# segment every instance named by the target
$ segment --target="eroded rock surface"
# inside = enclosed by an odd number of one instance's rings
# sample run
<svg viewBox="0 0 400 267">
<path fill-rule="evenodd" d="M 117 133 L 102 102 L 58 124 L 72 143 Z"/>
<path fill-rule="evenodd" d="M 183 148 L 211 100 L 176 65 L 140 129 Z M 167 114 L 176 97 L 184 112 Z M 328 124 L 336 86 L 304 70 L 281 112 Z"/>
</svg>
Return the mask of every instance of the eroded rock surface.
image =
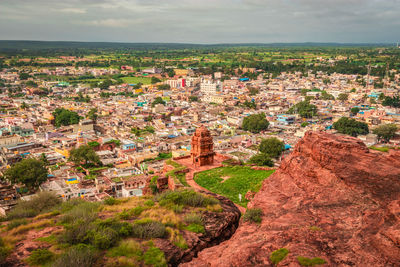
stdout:
<svg viewBox="0 0 400 267">
<path fill-rule="evenodd" d="M 248 205 L 252 208 L 260 208 L 264 211 L 261 225 L 242 222 L 231 239 L 216 246 L 204 250 L 192 261 L 181 266 L 272 266 L 269 257 L 272 251 L 285 247 L 291 252 L 278 266 L 298 266 L 297 256 L 323 258 L 328 263 L 324 266 L 400 266 L 400 151 L 391 150 L 389 154 L 370 150 L 359 140 L 351 137 L 315 132 L 308 132 L 295 148 L 293 153 L 285 159 L 280 168 L 264 182 L 262 188 Z"/>
</svg>

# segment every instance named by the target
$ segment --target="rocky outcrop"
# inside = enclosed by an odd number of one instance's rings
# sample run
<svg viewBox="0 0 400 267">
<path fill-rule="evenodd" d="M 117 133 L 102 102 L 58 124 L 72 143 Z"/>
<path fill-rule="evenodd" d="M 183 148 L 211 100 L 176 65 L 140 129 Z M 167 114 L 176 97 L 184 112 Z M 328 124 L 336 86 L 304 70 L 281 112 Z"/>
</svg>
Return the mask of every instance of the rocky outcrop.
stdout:
<svg viewBox="0 0 400 267">
<path fill-rule="evenodd" d="M 164 251 L 167 261 L 170 266 L 176 266 L 180 263 L 188 262 L 189 261 L 196 257 L 199 252 L 206 248 L 217 245 L 224 241 L 228 240 L 234 233 L 238 226 L 241 213 L 237 207 L 229 199 L 207 192 L 201 192 L 204 194 L 209 195 L 219 200 L 222 211 L 220 212 L 212 212 L 206 211 L 202 214 L 205 230 L 205 234 L 198 234 L 188 231 L 184 231 L 183 236 L 185 239 L 189 249 L 183 250 L 170 243 L 167 239 L 158 239 L 155 241 L 157 246 Z"/>
<path fill-rule="evenodd" d="M 323 258 L 327 262 L 324 266 L 400 266 L 400 151 L 392 151 L 385 153 L 369 150 L 360 140 L 350 137 L 317 132 L 308 132 L 295 148 L 293 153 L 285 159 L 278 170 L 264 182 L 262 188 L 249 204 L 249 208 L 260 208 L 263 212 L 261 224 L 242 222 L 231 239 L 217 246 L 203 250 L 194 260 L 181 266 L 273 266 L 269 259 L 271 252 L 281 248 L 286 248 L 290 251 L 287 257 L 278 266 L 299 266 L 297 256 Z"/>
</svg>

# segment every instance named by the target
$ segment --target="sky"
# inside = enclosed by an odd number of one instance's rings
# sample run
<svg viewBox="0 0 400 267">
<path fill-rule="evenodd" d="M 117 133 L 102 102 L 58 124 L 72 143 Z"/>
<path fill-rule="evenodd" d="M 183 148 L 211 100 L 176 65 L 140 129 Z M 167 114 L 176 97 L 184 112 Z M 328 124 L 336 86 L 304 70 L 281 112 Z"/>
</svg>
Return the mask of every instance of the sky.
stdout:
<svg viewBox="0 0 400 267">
<path fill-rule="evenodd" d="M 211 44 L 222 43 L 325 42 L 356 43 L 392 43 L 400 41 L 400 0 L 60 0 L 0 0 L 0 40 L 87 41 L 114 42 L 207 43 Z"/>
</svg>

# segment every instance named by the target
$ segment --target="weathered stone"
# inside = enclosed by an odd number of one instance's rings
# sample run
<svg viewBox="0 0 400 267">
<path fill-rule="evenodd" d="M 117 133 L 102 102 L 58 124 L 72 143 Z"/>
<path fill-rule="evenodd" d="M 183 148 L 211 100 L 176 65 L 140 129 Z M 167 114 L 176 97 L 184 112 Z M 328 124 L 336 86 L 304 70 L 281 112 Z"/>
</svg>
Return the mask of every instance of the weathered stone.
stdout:
<svg viewBox="0 0 400 267">
<path fill-rule="evenodd" d="M 285 247 L 291 252 L 278 266 L 298 266 L 297 256 L 324 258 L 327 262 L 326 266 L 400 266 L 400 151 L 385 153 L 369 150 L 360 140 L 350 137 L 317 132 L 308 132 L 295 148 L 293 153 L 283 161 L 279 169 L 264 182 L 262 188 L 249 204 L 249 208 L 259 208 L 263 210 L 261 225 L 243 221 L 231 239 L 216 246 L 204 250 L 192 261 L 181 266 L 273 266 L 268 257 L 273 251 Z"/>
</svg>

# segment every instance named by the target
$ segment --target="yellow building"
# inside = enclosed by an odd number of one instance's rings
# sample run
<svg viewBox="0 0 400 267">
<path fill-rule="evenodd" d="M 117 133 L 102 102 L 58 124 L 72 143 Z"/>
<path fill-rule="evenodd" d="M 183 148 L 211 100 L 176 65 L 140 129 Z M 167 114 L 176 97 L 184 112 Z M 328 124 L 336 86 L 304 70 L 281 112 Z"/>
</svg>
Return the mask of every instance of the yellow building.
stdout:
<svg viewBox="0 0 400 267">
<path fill-rule="evenodd" d="M 189 72 L 189 70 L 185 69 L 176 69 L 174 70 L 176 75 L 181 76 L 187 76 Z"/>
</svg>

